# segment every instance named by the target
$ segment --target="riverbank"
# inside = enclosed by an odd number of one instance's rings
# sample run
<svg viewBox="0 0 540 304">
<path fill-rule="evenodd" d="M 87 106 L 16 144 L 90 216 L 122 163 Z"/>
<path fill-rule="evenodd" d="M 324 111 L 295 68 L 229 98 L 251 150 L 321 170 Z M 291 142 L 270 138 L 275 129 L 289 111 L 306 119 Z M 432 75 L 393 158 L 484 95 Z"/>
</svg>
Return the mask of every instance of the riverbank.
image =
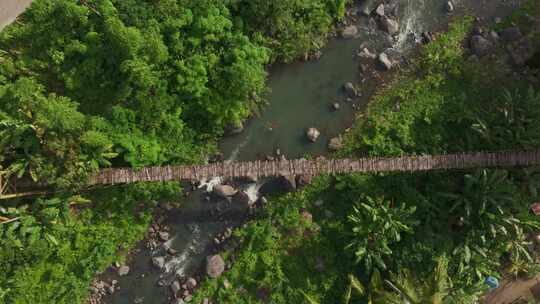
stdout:
<svg viewBox="0 0 540 304">
<path fill-rule="evenodd" d="M 6 26 L 13 22 L 32 2 L 32 0 L 6 0 L 1 3 L 0 18 L 0 31 Z"/>
<path fill-rule="evenodd" d="M 225 262 L 234 261 L 232 268 L 217 279 L 207 279 L 195 294 L 194 303 L 244 303 L 261 302 L 284 303 L 332 303 L 371 299 L 376 303 L 387 303 L 392 296 L 396 300 L 404 294 L 418 299 L 431 298 L 435 292 L 448 303 L 475 303 L 486 288 L 482 283 L 488 275 L 500 278 L 504 275 L 532 276 L 538 272 L 538 262 L 531 251 L 529 234 L 540 229 L 538 218 L 528 215 L 529 204 L 538 199 L 536 192 L 523 190 L 537 172 L 489 170 L 479 170 L 472 172 L 409 174 L 357 175 L 318 178 L 306 190 L 273 199 L 246 228 L 234 232 L 241 249 L 224 253 Z M 527 130 L 516 127 L 522 123 L 538 121 L 539 88 L 538 71 L 531 60 L 534 54 L 525 47 L 537 44 L 534 34 L 526 29 L 531 20 L 520 23 L 519 31 L 506 20 L 493 20 L 489 26 L 467 19 L 453 24 L 451 31 L 424 48 L 420 57 L 391 84 L 376 96 L 366 115 L 359 117 L 356 126 L 347 135 L 341 155 L 367 154 L 384 156 L 398 154 L 540 146 L 540 132 L 529 124 Z M 394 291 L 382 285 L 381 277 L 398 286 Z M 509 106 L 514 110 L 511 122 L 504 119 Z M 505 83 L 509 86 L 503 89 L 498 83 Z M 517 224 L 504 223 L 509 219 Z"/>
</svg>

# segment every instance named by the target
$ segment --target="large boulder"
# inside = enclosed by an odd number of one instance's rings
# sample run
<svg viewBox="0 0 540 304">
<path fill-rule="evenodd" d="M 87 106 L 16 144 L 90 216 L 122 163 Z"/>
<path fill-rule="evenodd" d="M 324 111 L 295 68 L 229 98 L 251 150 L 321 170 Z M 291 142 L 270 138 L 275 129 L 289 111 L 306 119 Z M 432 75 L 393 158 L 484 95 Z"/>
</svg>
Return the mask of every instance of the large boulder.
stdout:
<svg viewBox="0 0 540 304">
<path fill-rule="evenodd" d="M 455 9 L 454 5 L 452 1 L 447 1 L 445 4 L 445 9 L 448 13 L 452 13 Z"/>
<path fill-rule="evenodd" d="M 234 135 L 242 133 L 244 130 L 244 125 L 242 121 L 238 121 L 234 123 L 227 126 L 225 129 L 227 135 Z"/>
<path fill-rule="evenodd" d="M 500 37 L 503 41 L 508 42 L 514 42 L 520 40 L 523 36 L 523 35 L 519 27 L 515 26 L 504 29 L 500 33 Z"/>
<path fill-rule="evenodd" d="M 226 198 L 231 197 L 237 193 L 237 190 L 232 187 L 233 186 L 227 185 L 215 185 L 213 189 L 213 193 L 219 197 Z"/>
<path fill-rule="evenodd" d="M 390 35 L 393 35 L 399 32 L 399 23 L 396 21 L 387 17 L 382 17 L 379 23 L 381 29 Z"/>
<path fill-rule="evenodd" d="M 477 56 L 482 57 L 492 52 L 494 47 L 493 43 L 482 36 L 480 35 L 473 35 L 471 38 L 470 44 L 473 51 Z"/>
<path fill-rule="evenodd" d="M 320 135 L 320 133 L 317 129 L 312 127 L 308 129 L 306 134 L 308 138 L 311 142 L 316 142 Z"/>
<path fill-rule="evenodd" d="M 162 269 L 165 267 L 165 258 L 163 257 L 155 257 L 153 258 L 152 259 L 152 264 L 157 268 L 161 270 Z"/>
<path fill-rule="evenodd" d="M 291 192 L 296 190 L 296 181 L 295 176 L 288 176 L 282 175 L 278 177 L 278 181 L 282 188 L 285 192 Z"/>
<path fill-rule="evenodd" d="M 247 208 L 251 207 L 254 203 L 246 192 L 242 191 L 238 191 L 232 198 L 232 202 L 242 207 L 243 208 Z"/>
<path fill-rule="evenodd" d="M 360 12 L 364 15 L 370 15 L 371 13 L 374 9 L 376 4 L 377 4 L 375 0 L 364 0 L 363 2 L 362 0 L 359 8 L 359 12 Z"/>
<path fill-rule="evenodd" d="M 364 58 L 370 59 L 374 59 L 378 56 L 376 54 L 371 52 L 368 48 L 364 47 L 358 52 L 358 56 Z"/>
<path fill-rule="evenodd" d="M 524 64 L 535 56 L 535 49 L 532 43 L 529 38 L 525 37 L 524 38 L 508 47 L 509 52 L 511 57 L 514 64 L 519 66 Z"/>
<path fill-rule="evenodd" d="M 348 96 L 351 97 L 356 97 L 358 94 L 357 90 L 353 83 L 352 82 L 348 82 L 344 84 L 343 89 Z"/>
<path fill-rule="evenodd" d="M 175 280 L 170 286 L 171 290 L 175 296 L 176 296 L 181 289 L 181 284 L 177 281 Z"/>
<path fill-rule="evenodd" d="M 355 25 L 351 25 L 346 27 L 342 30 L 342 37 L 347 39 L 351 39 L 356 37 L 358 34 L 358 29 Z"/>
<path fill-rule="evenodd" d="M 393 63 L 386 52 L 382 52 L 378 57 L 378 60 L 382 67 L 383 67 L 387 70 L 388 70 L 392 69 L 394 65 Z"/>
<path fill-rule="evenodd" d="M 197 285 L 197 280 L 192 277 L 190 277 L 186 282 L 186 286 L 190 289 L 194 289 Z"/>
<path fill-rule="evenodd" d="M 383 3 L 382 3 L 377 6 L 377 7 L 374 11 L 375 15 L 376 15 L 380 17 L 384 17 L 385 15 L 385 7 Z"/>
<path fill-rule="evenodd" d="M 169 233 L 165 231 L 162 231 L 158 233 L 159 239 L 164 242 L 168 241 L 170 237 L 170 234 Z"/>
<path fill-rule="evenodd" d="M 260 187 L 259 192 L 261 196 L 269 195 L 279 193 L 285 193 L 295 191 L 297 187 L 295 177 L 293 176 L 286 176 L 282 175 L 275 178 L 271 178 L 267 179 L 265 183 Z"/>
<path fill-rule="evenodd" d="M 130 271 L 130 267 L 126 265 L 124 265 L 120 267 L 119 268 L 117 272 L 119 276 L 123 276 L 128 275 Z"/>
<path fill-rule="evenodd" d="M 225 269 L 225 263 L 223 259 L 220 255 L 211 255 L 213 256 L 208 256 L 206 260 L 206 272 L 209 277 L 213 278 L 217 278 L 221 276 Z"/>
</svg>

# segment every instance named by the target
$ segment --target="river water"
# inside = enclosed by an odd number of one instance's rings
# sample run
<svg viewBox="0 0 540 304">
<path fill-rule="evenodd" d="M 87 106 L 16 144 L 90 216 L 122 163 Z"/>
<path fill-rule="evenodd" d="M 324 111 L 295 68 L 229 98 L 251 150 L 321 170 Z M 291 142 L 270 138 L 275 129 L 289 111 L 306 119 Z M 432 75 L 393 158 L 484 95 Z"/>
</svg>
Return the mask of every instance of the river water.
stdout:
<svg viewBox="0 0 540 304">
<path fill-rule="evenodd" d="M 243 133 L 222 140 L 220 147 L 227 160 L 246 160 L 259 159 L 273 154 L 278 149 L 289 158 L 300 157 L 306 155 L 322 155 L 328 153 L 327 145 L 330 138 L 342 134 L 347 127 L 351 126 L 357 111 L 363 109 L 374 92 L 388 73 L 378 70 L 373 59 L 359 59 L 356 54 L 361 44 L 377 54 L 390 46 L 407 53 L 413 49 L 414 35 L 419 36 L 422 32 L 443 30 L 453 16 L 469 13 L 490 20 L 507 15 L 519 4 L 517 0 L 453 0 L 457 10 L 451 15 L 446 13 L 444 0 L 395 0 L 390 2 L 397 4 L 396 12 L 399 17 L 400 31 L 395 40 L 378 30 L 373 20 L 366 16 L 359 17 L 357 23 L 361 33 L 354 39 L 332 39 L 322 51 L 322 57 L 316 61 L 277 65 L 271 69 L 268 83 L 270 90 L 267 97 L 268 105 L 262 108 L 261 115 L 248 121 Z M 215 235 L 239 224 L 246 214 L 246 210 L 235 210 L 216 216 L 214 210 L 219 209 L 231 209 L 231 204 L 225 201 L 208 202 L 206 193 L 218 180 L 214 180 L 182 200 L 182 208 L 168 212 L 165 222 L 170 228 L 172 239 L 166 244 L 178 252 L 175 256 L 166 255 L 161 248 L 149 253 L 141 243 L 130 263 L 131 271 L 127 276 L 119 277 L 114 274 L 106 275 L 107 279 L 117 279 L 121 288 L 111 296 L 105 297 L 105 303 L 117 304 L 140 303 L 164 304 L 170 302 L 171 293 L 168 286 L 159 287 L 157 281 L 168 283 L 175 277 L 187 277 L 197 273 L 211 248 Z M 347 82 L 356 83 L 362 96 L 348 101 L 343 91 L 343 85 Z M 164 275 L 151 265 L 151 257 L 165 257 L 168 274 Z M 311 127 L 315 127 L 322 133 L 317 143 L 309 143 L 304 132 Z M 255 197 L 259 184 L 243 184 L 245 190 Z M 331 105 L 336 102 L 341 105 L 338 111 L 331 110 Z M 359 65 L 365 65 L 367 72 L 360 72 Z"/>
</svg>

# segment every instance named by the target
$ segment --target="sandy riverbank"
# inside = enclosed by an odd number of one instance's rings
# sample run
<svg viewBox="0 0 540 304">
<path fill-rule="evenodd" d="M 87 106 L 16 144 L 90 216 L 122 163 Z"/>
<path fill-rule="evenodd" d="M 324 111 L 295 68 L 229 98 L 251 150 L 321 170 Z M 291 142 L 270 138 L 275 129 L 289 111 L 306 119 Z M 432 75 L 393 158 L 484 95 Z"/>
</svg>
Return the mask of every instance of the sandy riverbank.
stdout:
<svg viewBox="0 0 540 304">
<path fill-rule="evenodd" d="M 31 4 L 32 0 L 0 0 L 0 30 L 3 29 L 7 25 L 14 21 L 18 15 L 19 15 Z"/>
</svg>

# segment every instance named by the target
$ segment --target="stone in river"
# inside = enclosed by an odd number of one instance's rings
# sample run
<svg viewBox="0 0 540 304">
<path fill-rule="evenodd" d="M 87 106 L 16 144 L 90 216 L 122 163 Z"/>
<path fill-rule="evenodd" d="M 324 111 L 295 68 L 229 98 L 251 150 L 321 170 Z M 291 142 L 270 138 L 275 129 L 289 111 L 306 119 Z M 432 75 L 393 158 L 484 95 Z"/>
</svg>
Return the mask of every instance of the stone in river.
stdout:
<svg viewBox="0 0 540 304">
<path fill-rule="evenodd" d="M 130 267 L 125 265 L 121 266 L 118 270 L 118 275 L 123 276 L 127 275 L 129 273 L 130 269 Z"/>
<path fill-rule="evenodd" d="M 306 134 L 308 138 L 311 142 L 316 142 L 320 135 L 320 133 L 317 129 L 312 127 L 313 128 L 309 128 Z"/>
<path fill-rule="evenodd" d="M 170 285 L 171 290 L 175 296 L 176 296 L 179 291 L 181 290 L 181 286 L 179 282 L 178 281 L 174 281 L 171 285 L 171 287 Z"/>
<path fill-rule="evenodd" d="M 190 289 L 194 289 L 197 285 L 197 281 L 194 278 L 190 277 L 186 282 L 186 286 Z"/>
<path fill-rule="evenodd" d="M 455 8 L 454 9 L 454 5 L 452 1 L 447 1 L 445 5 L 445 8 L 448 13 L 452 13 L 453 12 Z"/>
<path fill-rule="evenodd" d="M 387 70 L 388 70 L 392 69 L 393 65 L 393 63 L 388 56 L 387 53 L 383 52 L 378 57 L 378 59 L 382 66 Z"/>
<path fill-rule="evenodd" d="M 238 191 L 231 186 L 227 185 L 216 185 L 213 189 L 214 193 L 218 196 L 224 198 L 230 197 L 236 194 L 237 192 Z"/>
<path fill-rule="evenodd" d="M 225 263 L 223 259 L 220 255 L 211 255 L 213 256 L 208 256 L 206 260 L 206 272 L 209 277 L 214 278 L 218 278 L 224 272 L 225 268 Z"/>
<path fill-rule="evenodd" d="M 169 240 L 170 236 L 168 232 L 167 232 L 161 231 L 163 232 L 159 232 L 159 234 L 158 234 L 161 241 L 165 242 Z"/>
<path fill-rule="evenodd" d="M 383 3 L 382 3 L 380 4 L 379 4 L 375 10 L 375 14 L 378 16 L 383 17 L 385 16 L 385 7 Z"/>
<path fill-rule="evenodd" d="M 340 109 L 340 104 L 336 102 L 332 104 L 332 108 L 335 112 L 336 111 Z"/>
<path fill-rule="evenodd" d="M 155 267 L 159 269 L 163 269 L 165 265 L 165 258 L 163 257 L 155 257 L 153 258 L 152 259 L 152 263 Z"/>
<path fill-rule="evenodd" d="M 379 23 L 382 30 L 386 32 L 390 35 L 394 35 L 395 34 L 399 31 L 399 23 L 396 21 L 387 17 L 383 17 Z"/>
<path fill-rule="evenodd" d="M 352 25 L 345 27 L 342 31 L 342 37 L 348 39 L 355 38 L 358 34 L 358 29 L 356 26 Z"/>
</svg>

